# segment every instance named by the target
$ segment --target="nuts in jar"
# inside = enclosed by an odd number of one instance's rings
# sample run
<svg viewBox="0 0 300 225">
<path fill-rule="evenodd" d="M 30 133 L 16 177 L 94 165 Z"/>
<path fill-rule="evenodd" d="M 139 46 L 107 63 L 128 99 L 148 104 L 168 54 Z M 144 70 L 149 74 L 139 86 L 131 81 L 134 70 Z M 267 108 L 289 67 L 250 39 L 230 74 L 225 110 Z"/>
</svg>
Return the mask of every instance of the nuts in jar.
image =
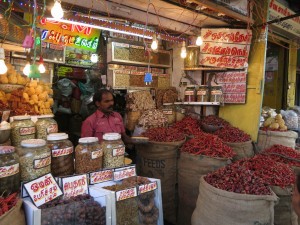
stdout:
<svg viewBox="0 0 300 225">
<path fill-rule="evenodd" d="M 103 155 L 103 151 L 97 137 L 87 137 L 85 138 L 80 138 L 79 140 L 79 144 L 76 146 L 75 151 L 75 170 L 76 174 L 86 173 L 94 171 L 96 171 L 102 168 Z"/>
<path fill-rule="evenodd" d="M 46 145 L 46 141 L 42 139 L 27 139 L 29 140 L 24 140 L 21 142 L 21 146 L 17 147 L 17 152 L 19 156 L 20 161 L 21 181 L 29 181 L 51 172 L 51 154 L 50 150 Z"/>
<path fill-rule="evenodd" d="M 22 140 L 33 139 L 35 138 L 35 135 L 36 131 L 34 122 L 32 121 L 30 116 L 14 116 L 13 119 L 14 120 L 11 124 L 11 137 L 12 145 L 17 147 L 18 145 L 19 147 Z"/>
<path fill-rule="evenodd" d="M 117 133 L 107 133 L 103 135 L 103 141 L 101 144 L 104 153 L 103 166 L 105 168 L 114 168 L 124 166 L 124 162 L 125 146 L 122 140 L 121 139 L 121 135 Z"/>
<path fill-rule="evenodd" d="M 47 135 L 51 133 L 57 133 L 58 131 L 58 127 L 57 122 L 53 119 L 54 115 L 52 114 L 48 114 L 50 115 L 42 115 L 37 117 L 38 119 L 36 123 L 35 122 L 36 130 L 36 138 L 38 139 L 42 139 L 46 140 L 47 139 Z"/>
<path fill-rule="evenodd" d="M 68 140 L 68 135 L 65 133 L 52 133 L 47 136 L 47 144 L 51 152 L 51 171 L 54 176 L 65 176 L 74 174 L 74 165 L 73 146 L 72 142 Z"/>
<path fill-rule="evenodd" d="M 12 146 L 0 146 L 0 193 L 2 196 L 6 196 L 10 194 L 11 193 L 16 192 L 19 190 L 20 182 L 19 161 L 19 157 L 15 152 L 15 148 Z"/>
</svg>

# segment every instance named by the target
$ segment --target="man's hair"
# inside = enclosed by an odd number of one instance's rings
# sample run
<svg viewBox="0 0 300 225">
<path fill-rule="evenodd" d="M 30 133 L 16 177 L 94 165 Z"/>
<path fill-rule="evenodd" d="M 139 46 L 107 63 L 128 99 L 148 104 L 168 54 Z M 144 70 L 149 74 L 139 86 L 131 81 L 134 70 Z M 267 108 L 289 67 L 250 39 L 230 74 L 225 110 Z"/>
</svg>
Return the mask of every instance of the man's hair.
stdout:
<svg viewBox="0 0 300 225">
<path fill-rule="evenodd" d="M 96 91 L 93 97 L 93 103 L 96 104 L 96 102 L 101 102 L 102 98 L 103 95 L 106 94 L 112 94 L 112 92 L 106 89 L 101 89 L 97 91 Z"/>
</svg>

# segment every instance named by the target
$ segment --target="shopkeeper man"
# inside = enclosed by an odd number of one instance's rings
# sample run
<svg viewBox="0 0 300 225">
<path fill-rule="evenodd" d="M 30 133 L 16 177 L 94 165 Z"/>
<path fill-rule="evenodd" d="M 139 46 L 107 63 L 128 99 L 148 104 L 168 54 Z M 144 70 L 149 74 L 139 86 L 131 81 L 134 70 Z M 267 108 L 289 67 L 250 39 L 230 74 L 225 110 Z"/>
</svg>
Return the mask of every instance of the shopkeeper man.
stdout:
<svg viewBox="0 0 300 225">
<path fill-rule="evenodd" d="M 103 135 L 106 133 L 117 133 L 121 134 L 122 139 L 125 144 L 132 144 L 132 139 L 125 133 L 125 129 L 121 115 L 118 113 L 113 111 L 114 101 L 113 95 L 109 90 L 105 89 L 101 89 L 94 94 L 93 98 L 93 102 L 97 108 L 96 112 L 89 116 L 83 123 L 81 129 L 81 137 L 98 137 L 100 143 L 103 139 Z"/>
</svg>

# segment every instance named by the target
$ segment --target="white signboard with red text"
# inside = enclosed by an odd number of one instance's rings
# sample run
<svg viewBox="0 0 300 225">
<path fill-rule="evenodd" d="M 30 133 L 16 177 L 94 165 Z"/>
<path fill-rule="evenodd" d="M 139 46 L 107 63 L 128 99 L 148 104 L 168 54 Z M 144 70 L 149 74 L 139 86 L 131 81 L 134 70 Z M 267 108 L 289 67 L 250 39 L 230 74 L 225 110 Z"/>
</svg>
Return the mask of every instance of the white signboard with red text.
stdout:
<svg viewBox="0 0 300 225">
<path fill-rule="evenodd" d="M 64 197 L 68 198 L 84 194 L 88 194 L 88 181 L 87 174 L 83 174 L 81 175 L 66 177 L 61 179 L 63 194 L 64 192 Z"/>
<path fill-rule="evenodd" d="M 248 59 L 250 47 L 252 36 L 251 30 L 243 29 L 231 29 L 223 28 L 225 29 L 211 28 L 203 28 L 201 31 L 201 35 L 203 40 L 203 44 L 200 49 L 200 65 L 216 67 L 223 68 L 242 69 L 248 67 Z"/>
</svg>

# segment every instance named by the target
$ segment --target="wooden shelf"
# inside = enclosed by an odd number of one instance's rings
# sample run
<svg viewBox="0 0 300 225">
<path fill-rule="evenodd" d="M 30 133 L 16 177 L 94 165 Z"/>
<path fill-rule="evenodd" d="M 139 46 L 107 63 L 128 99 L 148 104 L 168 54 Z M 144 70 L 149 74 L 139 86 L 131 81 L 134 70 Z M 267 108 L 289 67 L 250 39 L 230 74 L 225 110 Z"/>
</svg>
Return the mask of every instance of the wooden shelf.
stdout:
<svg viewBox="0 0 300 225">
<path fill-rule="evenodd" d="M 212 68 L 208 67 L 195 67 L 193 68 L 184 68 L 181 70 L 188 71 L 225 71 L 228 69 L 226 68 L 222 68 L 210 67 Z"/>
<path fill-rule="evenodd" d="M 175 102 L 174 104 L 190 105 L 197 105 L 212 106 L 219 106 L 220 104 L 220 102 Z"/>
</svg>

